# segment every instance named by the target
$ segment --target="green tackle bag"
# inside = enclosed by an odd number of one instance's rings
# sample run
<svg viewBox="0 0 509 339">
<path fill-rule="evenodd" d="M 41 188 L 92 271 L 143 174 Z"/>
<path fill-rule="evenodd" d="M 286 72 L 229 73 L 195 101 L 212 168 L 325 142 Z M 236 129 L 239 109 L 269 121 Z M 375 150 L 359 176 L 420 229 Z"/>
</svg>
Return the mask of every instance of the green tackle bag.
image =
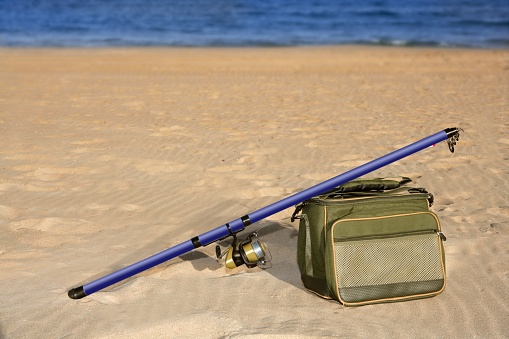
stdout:
<svg viewBox="0 0 509 339">
<path fill-rule="evenodd" d="M 298 239 L 298 264 L 304 286 L 313 292 L 325 298 L 338 300 L 347 307 L 374 303 L 400 301 L 434 296 L 445 289 L 445 257 L 442 243 L 445 239 L 437 216 L 429 209 L 433 202 L 433 196 L 422 188 L 413 188 L 405 185 L 412 181 L 408 178 L 395 179 L 362 179 L 349 182 L 331 191 L 297 205 L 291 220 L 300 219 Z"/>
</svg>

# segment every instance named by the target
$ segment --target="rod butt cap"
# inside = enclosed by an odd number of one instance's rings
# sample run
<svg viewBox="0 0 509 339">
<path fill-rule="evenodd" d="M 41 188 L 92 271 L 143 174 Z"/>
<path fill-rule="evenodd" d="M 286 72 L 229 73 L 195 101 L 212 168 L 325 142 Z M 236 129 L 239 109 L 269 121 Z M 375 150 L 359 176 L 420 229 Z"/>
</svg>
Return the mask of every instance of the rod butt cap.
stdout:
<svg viewBox="0 0 509 339">
<path fill-rule="evenodd" d="M 68 296 L 72 299 L 80 299 L 86 296 L 83 286 L 82 286 L 75 288 L 68 291 Z"/>
</svg>

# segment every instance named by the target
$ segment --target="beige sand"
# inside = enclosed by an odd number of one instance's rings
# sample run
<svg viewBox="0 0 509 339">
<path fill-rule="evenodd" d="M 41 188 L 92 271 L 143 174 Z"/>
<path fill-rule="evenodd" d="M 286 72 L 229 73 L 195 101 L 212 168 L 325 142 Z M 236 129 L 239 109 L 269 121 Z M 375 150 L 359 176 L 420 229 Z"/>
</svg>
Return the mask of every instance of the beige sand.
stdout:
<svg viewBox="0 0 509 339">
<path fill-rule="evenodd" d="M 0 49 L 0 338 L 190 338 L 247 337 L 298 338 L 340 336 L 351 337 L 468 337 L 499 338 L 509 336 L 509 51 L 343 47 L 234 49 Z M 454 154 L 449 153 L 444 143 L 374 172 L 372 176 L 409 176 L 436 196 L 435 212 L 440 216 L 446 236 L 447 288 L 441 295 L 425 300 L 351 308 L 319 298 L 302 288 L 296 261 L 297 225 L 289 222 L 290 209 L 252 226 L 269 245 L 274 258 L 271 270 L 239 268 L 229 273 L 214 257 L 214 246 L 205 247 L 140 274 L 122 284 L 77 301 L 67 298 L 67 290 L 126 266 L 289 195 L 440 130 L 457 126 L 466 129 Z"/>
</svg>

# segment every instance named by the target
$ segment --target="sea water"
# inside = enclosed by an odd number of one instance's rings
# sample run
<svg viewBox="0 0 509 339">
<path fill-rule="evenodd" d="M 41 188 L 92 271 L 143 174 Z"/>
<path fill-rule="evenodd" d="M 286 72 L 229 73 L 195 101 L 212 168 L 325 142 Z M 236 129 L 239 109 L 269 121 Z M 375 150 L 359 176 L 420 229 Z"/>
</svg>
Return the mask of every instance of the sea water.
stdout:
<svg viewBox="0 0 509 339">
<path fill-rule="evenodd" d="M 509 48 L 509 0 L 503 0 L 345 0 L 341 1 L 325 0 L 0 0 L 0 45 L 7 46 L 275 46 L 356 44 L 377 45 L 432 46 L 499 48 Z"/>
</svg>

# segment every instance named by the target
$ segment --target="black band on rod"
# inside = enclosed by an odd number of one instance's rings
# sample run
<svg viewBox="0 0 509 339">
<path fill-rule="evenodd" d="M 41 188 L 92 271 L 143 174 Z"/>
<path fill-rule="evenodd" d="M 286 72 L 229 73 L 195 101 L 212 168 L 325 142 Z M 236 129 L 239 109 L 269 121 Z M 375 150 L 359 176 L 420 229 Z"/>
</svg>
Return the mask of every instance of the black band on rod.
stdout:
<svg viewBox="0 0 509 339">
<path fill-rule="evenodd" d="M 251 225 L 251 223 L 250 219 L 248 215 L 246 215 L 241 217 L 241 220 L 244 225 L 244 227 L 246 227 L 250 225 Z"/>
<path fill-rule="evenodd" d="M 230 236 L 233 236 L 234 234 L 231 229 L 229 223 L 226 223 L 225 225 L 228 230 Z"/>
<path fill-rule="evenodd" d="M 200 241 L 198 236 L 195 237 L 191 239 L 191 240 L 195 249 L 196 248 L 203 246 L 202 245 Z"/>
</svg>

